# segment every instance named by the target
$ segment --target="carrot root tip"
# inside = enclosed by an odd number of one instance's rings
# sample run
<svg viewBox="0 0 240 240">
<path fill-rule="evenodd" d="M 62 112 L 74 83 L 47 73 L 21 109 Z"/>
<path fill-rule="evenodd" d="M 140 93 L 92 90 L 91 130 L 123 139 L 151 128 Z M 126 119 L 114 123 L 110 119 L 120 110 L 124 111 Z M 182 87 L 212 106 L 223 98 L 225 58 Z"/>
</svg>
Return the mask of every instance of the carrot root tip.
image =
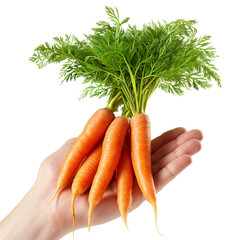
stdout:
<svg viewBox="0 0 240 240">
<path fill-rule="evenodd" d="M 41 211 L 37 216 L 35 220 L 36 223 L 36 221 L 40 216 L 49 206 L 53 201 L 55 198 L 61 187 L 57 187 L 57 188 L 52 198 L 48 203 L 43 209 L 42 211 L 41 209 Z"/>
<path fill-rule="evenodd" d="M 75 216 L 74 205 L 76 196 L 74 195 L 73 194 L 72 199 L 71 209 L 72 211 L 73 225 L 72 231 L 73 233 L 73 239 L 74 237 L 75 223 Z"/>
<path fill-rule="evenodd" d="M 91 221 L 92 219 L 93 211 L 95 206 L 92 204 L 89 205 L 88 220 L 88 232 L 90 232 Z"/>
<path fill-rule="evenodd" d="M 125 225 L 128 230 L 129 230 L 129 229 L 126 218 L 125 216 L 123 219 Z"/>
<path fill-rule="evenodd" d="M 129 228 L 127 222 L 127 218 L 126 214 L 121 212 L 121 216 L 124 223 L 127 229 L 129 230 Z"/>
<path fill-rule="evenodd" d="M 152 201 L 154 202 L 151 202 L 152 207 L 153 207 L 155 219 L 155 223 L 156 225 L 157 231 L 159 234 L 159 235 L 163 237 L 163 234 L 160 233 L 157 221 L 157 208 L 156 201 Z"/>
</svg>

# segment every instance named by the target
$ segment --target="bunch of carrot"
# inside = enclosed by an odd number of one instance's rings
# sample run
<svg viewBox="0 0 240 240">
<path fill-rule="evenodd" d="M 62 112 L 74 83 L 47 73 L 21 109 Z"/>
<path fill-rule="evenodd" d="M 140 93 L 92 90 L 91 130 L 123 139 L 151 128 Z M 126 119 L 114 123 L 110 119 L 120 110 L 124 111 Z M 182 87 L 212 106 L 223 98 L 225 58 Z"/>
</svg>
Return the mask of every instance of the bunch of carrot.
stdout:
<svg viewBox="0 0 240 240">
<path fill-rule="evenodd" d="M 89 196 L 88 200 L 89 204 L 88 225 L 89 231 L 94 208 L 101 200 L 103 195 L 116 170 L 117 192 L 117 201 L 120 213 L 125 224 L 127 227 L 127 214 L 131 204 L 131 199 L 133 179 L 133 169 L 140 188 L 146 200 L 150 202 L 154 209 L 156 219 L 157 219 L 155 190 L 151 170 L 151 148 L 150 123 L 147 114 L 138 114 L 133 116 L 129 122 L 128 118 L 121 116 L 115 117 L 113 112 L 107 108 L 103 108 L 96 111 L 86 124 L 81 134 L 77 137 L 65 158 L 58 178 L 57 187 L 53 199 L 60 189 L 74 176 L 72 184 L 72 201 L 73 231 L 75 224 L 74 202 L 76 197 L 90 188 Z"/>
<path fill-rule="evenodd" d="M 60 172 L 55 193 L 53 199 L 62 187 L 74 176 L 72 184 L 72 204 L 73 226 L 75 225 L 74 203 L 76 196 L 83 193 L 90 188 L 89 197 L 89 211 L 88 226 L 90 226 L 94 208 L 99 203 L 116 170 L 117 190 L 117 199 L 119 210 L 124 222 L 127 226 L 127 214 L 131 204 L 131 195 L 134 174 L 145 199 L 154 207 L 155 219 L 157 224 L 156 196 L 151 169 L 151 158 L 150 151 L 151 147 L 150 120 L 145 113 L 148 100 L 154 91 L 159 88 L 169 93 L 183 94 L 183 89 L 191 89 L 208 88 L 212 86 L 210 82 L 213 78 L 221 87 L 220 78 L 212 61 L 216 57 L 215 50 L 209 43 L 210 36 L 206 35 L 201 37 L 196 36 L 195 20 L 189 20 L 179 19 L 169 23 L 156 23 L 144 24 L 142 29 L 129 25 L 125 31 L 121 26 L 129 21 L 128 17 L 120 20 L 117 8 L 106 7 L 106 11 L 111 23 L 104 21 L 99 21 L 91 34 L 85 35 L 85 40 L 79 40 L 74 36 L 54 37 L 55 44 L 44 43 L 38 46 L 30 60 L 35 63 L 41 68 L 51 63 L 57 63 L 64 62 L 60 71 L 60 76 L 67 82 L 81 77 L 82 82 L 90 85 L 83 90 L 82 97 L 107 97 L 107 107 L 96 111 L 87 123 L 82 132 L 76 139 L 66 156 Z M 123 114 L 115 118 L 114 112 L 117 112 L 120 106 Z"/>
</svg>

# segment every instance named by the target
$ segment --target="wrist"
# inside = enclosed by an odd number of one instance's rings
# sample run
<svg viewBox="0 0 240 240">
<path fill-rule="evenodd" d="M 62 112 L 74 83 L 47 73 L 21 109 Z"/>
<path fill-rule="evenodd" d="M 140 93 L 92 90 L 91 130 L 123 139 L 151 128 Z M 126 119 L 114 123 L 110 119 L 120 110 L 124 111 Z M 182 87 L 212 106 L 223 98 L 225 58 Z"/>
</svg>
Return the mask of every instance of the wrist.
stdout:
<svg viewBox="0 0 240 240">
<path fill-rule="evenodd" d="M 36 239 L 34 240 L 42 239 L 46 240 L 51 239 L 51 240 L 60 238 L 57 226 L 51 219 L 49 214 L 42 214 L 39 218 L 38 216 L 40 212 L 44 207 L 42 201 L 42 197 L 37 190 L 35 184 L 21 201 L 4 220 L 0 224 L 1 233 L 1 237 L 8 240 L 15 239 L 22 239 L 26 240 L 31 239 Z"/>
</svg>

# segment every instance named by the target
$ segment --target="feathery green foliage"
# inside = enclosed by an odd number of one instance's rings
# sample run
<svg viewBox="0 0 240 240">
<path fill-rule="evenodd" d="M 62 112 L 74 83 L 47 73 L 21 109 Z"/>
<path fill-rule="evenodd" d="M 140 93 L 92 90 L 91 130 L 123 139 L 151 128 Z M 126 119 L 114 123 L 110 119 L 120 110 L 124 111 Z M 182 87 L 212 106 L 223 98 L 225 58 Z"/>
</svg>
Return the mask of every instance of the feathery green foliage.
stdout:
<svg viewBox="0 0 240 240">
<path fill-rule="evenodd" d="M 169 23 L 153 22 L 143 25 L 142 29 L 138 29 L 136 25 L 129 25 L 125 30 L 122 26 L 130 20 L 126 18 L 121 21 L 119 17 L 119 13 L 117 9 L 106 7 L 106 13 L 111 22 L 101 21 L 97 22 L 97 27 L 92 29 L 93 33 L 85 36 L 85 39 L 80 41 L 74 35 L 62 37 L 55 37 L 53 44 L 46 43 L 38 46 L 30 60 L 42 68 L 51 63 L 57 63 L 64 62 L 60 71 L 60 77 L 67 82 L 81 77 L 82 82 L 89 85 L 84 90 L 81 97 L 93 96 L 101 97 L 108 96 L 108 106 L 111 110 L 116 111 L 120 105 L 124 115 L 130 117 L 135 114 L 145 112 L 147 102 L 153 92 L 158 88 L 170 93 L 182 95 L 185 89 L 192 89 L 207 88 L 211 87 L 211 80 L 214 79 L 220 87 L 221 85 L 220 78 L 214 65 L 213 61 L 216 56 L 215 49 L 209 44 L 210 36 L 205 35 L 201 37 L 196 36 L 197 31 L 195 27 L 196 21 L 192 20 L 187 21 L 183 19 L 179 19 Z"/>
</svg>

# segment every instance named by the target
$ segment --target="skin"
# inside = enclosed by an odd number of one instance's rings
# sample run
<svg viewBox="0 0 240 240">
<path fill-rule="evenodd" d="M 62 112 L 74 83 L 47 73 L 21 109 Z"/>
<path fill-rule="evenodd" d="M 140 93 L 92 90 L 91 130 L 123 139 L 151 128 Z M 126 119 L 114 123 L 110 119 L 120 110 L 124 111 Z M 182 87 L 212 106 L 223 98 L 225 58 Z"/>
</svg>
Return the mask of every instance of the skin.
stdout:
<svg viewBox="0 0 240 240">
<path fill-rule="evenodd" d="M 41 164 L 37 178 L 32 187 L 20 202 L 5 219 L 1 221 L 0 226 L 1 238 L 10 240 L 17 239 L 21 240 L 40 239 L 58 239 L 72 231 L 71 196 L 72 198 L 71 187 L 71 182 L 61 189 L 58 195 L 47 209 L 37 218 L 38 215 L 44 208 L 51 198 L 55 191 L 58 176 L 62 163 L 67 152 L 73 143 L 74 139 L 70 139 L 59 149 L 44 160 Z M 186 131 L 184 128 L 177 128 L 166 132 L 152 141 L 152 168 L 156 190 L 158 192 L 177 176 L 183 170 L 191 164 L 192 160 L 191 156 L 201 150 L 201 141 L 203 137 L 201 131 L 197 130 Z M 114 179 L 110 184 L 100 203 L 95 208 L 92 220 L 91 226 L 105 223 L 114 219 L 120 216 L 117 204 L 116 187 L 116 183 Z M 88 191 L 76 198 L 75 204 L 76 222 L 76 229 L 87 227 L 88 219 Z M 140 190 L 135 179 L 133 185 L 131 211 L 137 208 L 144 200 Z"/>
</svg>

